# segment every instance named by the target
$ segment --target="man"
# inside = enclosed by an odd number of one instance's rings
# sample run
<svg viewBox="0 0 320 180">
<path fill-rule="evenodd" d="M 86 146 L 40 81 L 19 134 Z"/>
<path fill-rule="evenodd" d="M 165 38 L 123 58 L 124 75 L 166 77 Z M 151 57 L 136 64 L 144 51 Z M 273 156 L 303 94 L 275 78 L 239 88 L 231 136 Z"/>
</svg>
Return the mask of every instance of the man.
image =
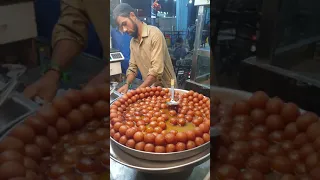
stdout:
<svg viewBox="0 0 320 180">
<path fill-rule="evenodd" d="M 59 81 L 63 71 L 71 62 L 74 57 L 81 53 L 85 46 L 88 38 L 88 26 L 90 21 L 93 24 L 101 42 L 105 58 L 109 60 L 109 52 L 110 34 L 109 30 L 110 4 L 110 0 L 100 0 L 96 1 L 88 0 L 61 0 L 61 15 L 53 31 L 52 42 L 53 51 L 51 63 L 45 74 L 36 82 L 25 89 L 24 93 L 26 97 L 32 98 L 37 96 L 48 102 L 52 100 L 55 96 L 57 91 Z M 98 75 L 89 82 L 89 85 L 101 84 L 109 81 L 109 67 L 105 67 Z"/>
<path fill-rule="evenodd" d="M 178 38 L 177 39 L 175 44 L 175 48 L 173 54 L 173 58 L 175 61 L 176 62 L 178 60 L 185 58 L 186 54 L 187 56 L 187 51 L 185 45 L 184 47 L 184 42 L 182 38 L 180 37 Z"/>
<path fill-rule="evenodd" d="M 187 37 L 189 46 L 189 50 L 192 51 L 194 48 L 194 44 L 195 38 L 196 28 L 195 24 L 193 24 L 189 26 L 187 33 Z"/>
<path fill-rule="evenodd" d="M 120 88 L 118 92 L 124 93 L 128 91 L 130 85 L 136 77 L 138 69 L 140 70 L 142 77 L 144 82 L 138 88 L 146 87 L 154 85 L 155 86 L 170 87 L 170 82 L 172 78 L 176 83 L 176 78 L 173 67 L 168 50 L 165 39 L 161 31 L 156 27 L 148 25 L 139 20 L 136 16 L 133 8 L 129 5 L 125 3 L 120 3 L 113 11 L 113 17 L 116 22 L 118 26 L 120 31 L 125 32 L 132 36 L 130 44 L 130 57 L 129 66 L 127 72 L 127 77 L 125 85 Z"/>
</svg>

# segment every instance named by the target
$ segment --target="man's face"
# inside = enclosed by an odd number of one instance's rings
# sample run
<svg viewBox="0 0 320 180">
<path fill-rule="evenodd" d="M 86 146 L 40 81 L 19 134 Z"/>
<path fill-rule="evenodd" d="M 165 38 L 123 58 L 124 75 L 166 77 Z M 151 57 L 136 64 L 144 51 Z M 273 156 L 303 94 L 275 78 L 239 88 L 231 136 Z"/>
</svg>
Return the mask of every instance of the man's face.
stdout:
<svg viewBox="0 0 320 180">
<path fill-rule="evenodd" d="M 137 19 L 135 18 L 137 17 L 130 15 L 130 17 L 123 17 L 121 16 L 117 17 L 116 21 L 118 25 L 120 31 L 126 33 L 127 33 L 131 36 L 135 38 L 139 37 L 138 36 L 138 27 L 136 23 L 133 19 Z"/>
</svg>

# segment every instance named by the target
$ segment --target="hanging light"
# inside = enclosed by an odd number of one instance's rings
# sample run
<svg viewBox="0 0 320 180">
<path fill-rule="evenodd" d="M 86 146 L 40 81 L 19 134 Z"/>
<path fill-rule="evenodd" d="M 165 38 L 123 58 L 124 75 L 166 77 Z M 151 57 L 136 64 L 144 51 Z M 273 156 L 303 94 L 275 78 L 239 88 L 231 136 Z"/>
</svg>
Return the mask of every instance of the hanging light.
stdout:
<svg viewBox="0 0 320 180">
<path fill-rule="evenodd" d="M 189 0 L 189 4 L 192 4 L 192 0 Z"/>
</svg>

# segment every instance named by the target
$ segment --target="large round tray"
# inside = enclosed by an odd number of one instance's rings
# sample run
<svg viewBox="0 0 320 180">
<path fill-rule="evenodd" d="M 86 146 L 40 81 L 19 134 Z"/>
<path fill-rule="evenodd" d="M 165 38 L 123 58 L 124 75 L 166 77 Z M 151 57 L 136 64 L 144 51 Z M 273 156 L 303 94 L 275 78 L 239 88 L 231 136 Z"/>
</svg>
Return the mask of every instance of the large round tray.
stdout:
<svg viewBox="0 0 320 180">
<path fill-rule="evenodd" d="M 158 173 L 174 173 L 183 171 L 187 170 L 191 170 L 198 165 L 201 164 L 210 159 L 210 150 L 209 148 L 191 157 L 184 159 L 172 161 L 157 161 L 141 159 L 135 157 L 121 150 L 114 142 L 115 141 L 111 141 L 110 144 L 110 158 L 116 162 L 126 166 L 130 168 L 133 168 L 137 170 L 143 172 L 160 174 Z"/>
<path fill-rule="evenodd" d="M 202 145 L 192 149 L 179 152 L 165 153 L 154 153 L 136 150 L 123 145 L 116 141 L 111 137 L 110 138 L 111 140 L 114 144 L 116 146 L 120 149 L 129 154 L 135 157 L 142 159 L 156 161 L 172 161 L 179 160 L 191 157 L 210 149 L 210 142 L 208 142 Z M 180 93 L 187 93 L 188 91 L 180 89 L 176 89 L 174 90 Z"/>
</svg>

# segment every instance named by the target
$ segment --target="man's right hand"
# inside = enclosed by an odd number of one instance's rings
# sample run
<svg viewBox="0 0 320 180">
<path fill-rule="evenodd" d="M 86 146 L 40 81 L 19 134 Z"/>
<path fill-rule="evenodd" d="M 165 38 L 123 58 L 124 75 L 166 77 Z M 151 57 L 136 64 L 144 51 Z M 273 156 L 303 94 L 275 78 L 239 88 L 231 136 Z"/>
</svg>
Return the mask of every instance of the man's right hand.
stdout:
<svg viewBox="0 0 320 180">
<path fill-rule="evenodd" d="M 129 88 L 128 84 L 126 84 L 124 85 L 116 91 L 120 92 L 118 93 L 127 93 L 127 92 Z"/>
<path fill-rule="evenodd" d="M 28 98 L 32 99 L 38 96 L 38 97 L 42 98 L 45 102 L 51 102 L 52 100 L 56 95 L 56 93 L 58 88 L 58 84 L 60 76 L 58 72 L 54 71 L 48 71 L 46 74 L 34 83 L 28 86 L 24 91 L 24 95 Z"/>
</svg>

